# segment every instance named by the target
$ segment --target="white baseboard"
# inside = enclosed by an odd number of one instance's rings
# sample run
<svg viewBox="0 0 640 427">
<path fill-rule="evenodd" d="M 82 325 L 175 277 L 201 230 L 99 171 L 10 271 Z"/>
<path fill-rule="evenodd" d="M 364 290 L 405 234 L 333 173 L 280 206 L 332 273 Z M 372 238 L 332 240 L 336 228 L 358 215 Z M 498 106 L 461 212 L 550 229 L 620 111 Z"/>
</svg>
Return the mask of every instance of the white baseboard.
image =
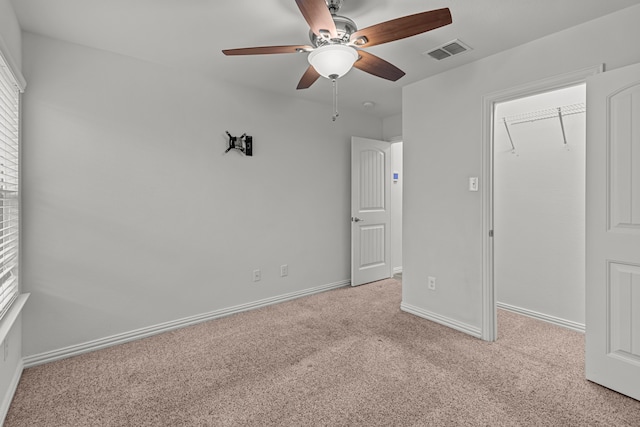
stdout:
<svg viewBox="0 0 640 427">
<path fill-rule="evenodd" d="M 399 274 L 403 272 L 403 267 L 401 266 L 397 267 L 393 267 L 393 272 L 394 276 L 395 274 Z"/>
<path fill-rule="evenodd" d="M 515 306 L 503 303 L 497 302 L 495 307 L 502 309 L 523 315 L 560 326 L 571 329 L 578 332 L 585 333 L 585 325 L 580 323 L 560 318 Z"/>
<path fill-rule="evenodd" d="M 462 322 L 422 309 L 403 302 L 401 305 L 401 310 L 406 312 L 448 327 L 462 332 L 477 338 L 481 338 L 481 332 L 480 328 L 469 325 Z"/>
<path fill-rule="evenodd" d="M 5 395 L 0 403 L 0 425 L 4 425 L 4 422 L 9 410 L 12 401 L 18 386 L 22 373 L 24 369 L 24 365 L 22 359 L 18 363 L 10 384 Z"/>
<path fill-rule="evenodd" d="M 174 330 L 246 311 L 259 308 L 343 287 L 351 285 L 349 280 L 333 283 L 277 296 L 249 303 L 239 305 L 185 318 L 127 332 L 63 348 L 29 356 L 23 358 L 24 367 L 27 368 L 98 350 Z"/>
</svg>

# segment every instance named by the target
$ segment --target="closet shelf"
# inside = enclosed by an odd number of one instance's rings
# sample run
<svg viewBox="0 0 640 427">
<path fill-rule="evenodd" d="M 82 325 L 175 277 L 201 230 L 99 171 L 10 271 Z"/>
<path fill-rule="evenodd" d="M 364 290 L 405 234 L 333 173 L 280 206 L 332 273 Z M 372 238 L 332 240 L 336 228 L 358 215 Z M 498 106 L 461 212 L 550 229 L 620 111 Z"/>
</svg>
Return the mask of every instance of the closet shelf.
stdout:
<svg viewBox="0 0 640 427">
<path fill-rule="evenodd" d="M 585 103 L 579 103 L 577 104 L 571 104 L 560 107 L 544 109 L 536 111 L 509 116 L 504 116 L 501 120 L 505 127 L 513 151 L 515 152 L 515 146 L 509 129 L 509 125 L 513 125 L 534 122 L 549 119 L 558 119 L 562 133 L 563 141 L 565 146 L 568 144 L 564 125 L 563 117 L 587 112 Z"/>
<path fill-rule="evenodd" d="M 559 115 L 566 116 L 578 114 L 587 112 L 585 103 L 578 103 L 559 107 L 539 110 L 537 111 L 502 117 L 501 121 L 505 121 L 509 124 L 518 124 L 538 121 L 547 119 L 558 118 Z"/>
</svg>

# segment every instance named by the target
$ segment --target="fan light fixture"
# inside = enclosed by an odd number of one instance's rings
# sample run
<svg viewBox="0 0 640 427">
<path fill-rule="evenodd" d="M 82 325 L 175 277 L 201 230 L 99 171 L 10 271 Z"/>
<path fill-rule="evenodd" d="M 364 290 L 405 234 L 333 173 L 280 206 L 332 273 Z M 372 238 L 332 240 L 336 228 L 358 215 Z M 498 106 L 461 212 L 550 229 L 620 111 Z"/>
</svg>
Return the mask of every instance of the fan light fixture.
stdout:
<svg viewBox="0 0 640 427">
<path fill-rule="evenodd" d="M 330 44 L 317 48 L 308 55 L 308 61 L 321 76 L 334 80 L 345 75 L 352 67 L 359 55 L 355 49 L 348 46 L 337 44 Z"/>
<path fill-rule="evenodd" d="M 357 64 L 356 68 L 371 75 L 395 82 L 406 74 L 390 63 L 360 48 L 368 48 L 421 34 L 452 23 L 450 9 L 444 8 L 418 13 L 383 22 L 358 30 L 357 25 L 349 18 L 337 15 L 345 0 L 296 0 L 296 4 L 310 28 L 309 37 L 312 45 L 295 45 L 263 46 L 223 50 L 224 55 L 250 55 L 310 52 L 307 58 L 310 64 L 300 80 L 296 89 L 307 89 L 322 76 L 332 81 L 334 100 L 334 122 L 338 116 L 337 105 L 338 87 L 338 79 L 348 73 L 359 58 L 364 59 Z"/>
</svg>

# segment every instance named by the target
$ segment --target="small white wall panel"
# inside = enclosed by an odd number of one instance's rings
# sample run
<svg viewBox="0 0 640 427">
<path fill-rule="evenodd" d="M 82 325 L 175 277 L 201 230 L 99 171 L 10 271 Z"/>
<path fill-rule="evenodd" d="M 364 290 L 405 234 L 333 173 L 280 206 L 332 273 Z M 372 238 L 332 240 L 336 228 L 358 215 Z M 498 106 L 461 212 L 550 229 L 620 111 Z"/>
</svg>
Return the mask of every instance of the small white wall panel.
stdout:
<svg viewBox="0 0 640 427">
<path fill-rule="evenodd" d="M 385 263 L 385 224 L 377 224 L 379 225 L 362 226 L 360 231 L 361 233 L 360 268 L 368 268 L 378 266 Z"/>
<path fill-rule="evenodd" d="M 610 119 L 609 140 L 609 179 L 610 183 L 609 230 L 622 231 L 632 229 L 640 232 L 640 127 L 638 118 L 640 117 L 640 85 L 635 85 L 611 96 L 609 100 L 609 115 Z"/>
<path fill-rule="evenodd" d="M 361 152 L 360 172 L 361 176 L 360 183 L 360 212 L 366 212 L 383 210 L 386 208 L 385 203 L 385 153 L 375 150 L 367 150 Z"/>
<path fill-rule="evenodd" d="M 609 338 L 609 353 L 614 353 L 620 356 L 634 360 L 640 364 L 640 266 L 620 263 L 609 263 L 609 308 L 608 312 Z"/>
</svg>

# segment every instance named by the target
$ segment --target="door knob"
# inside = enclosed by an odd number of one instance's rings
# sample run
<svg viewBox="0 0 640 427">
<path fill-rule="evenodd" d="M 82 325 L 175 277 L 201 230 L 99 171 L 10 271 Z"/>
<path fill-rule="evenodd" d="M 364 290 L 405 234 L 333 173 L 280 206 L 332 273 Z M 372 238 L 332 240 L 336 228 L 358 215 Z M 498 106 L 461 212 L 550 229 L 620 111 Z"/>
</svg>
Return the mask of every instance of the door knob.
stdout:
<svg viewBox="0 0 640 427">
<path fill-rule="evenodd" d="M 352 217 L 352 221 L 355 222 L 365 221 L 363 219 L 356 217 Z"/>
</svg>

